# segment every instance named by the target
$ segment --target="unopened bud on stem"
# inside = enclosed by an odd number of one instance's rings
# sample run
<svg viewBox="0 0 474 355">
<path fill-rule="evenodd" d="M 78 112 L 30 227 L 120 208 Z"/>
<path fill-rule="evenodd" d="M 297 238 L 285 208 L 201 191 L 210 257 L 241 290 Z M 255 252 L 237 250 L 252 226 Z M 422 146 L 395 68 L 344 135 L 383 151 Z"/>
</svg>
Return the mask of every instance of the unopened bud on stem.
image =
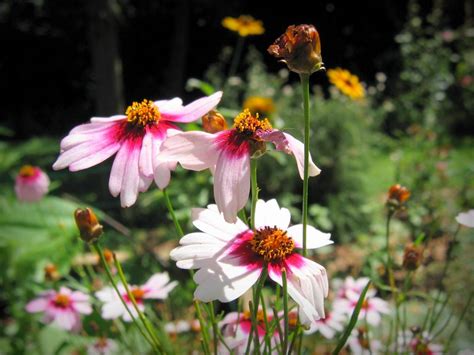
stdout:
<svg viewBox="0 0 474 355">
<path fill-rule="evenodd" d="M 76 224 L 80 232 L 81 239 L 88 243 L 92 243 L 98 240 L 98 239 L 103 233 L 103 229 L 102 225 L 100 225 L 96 216 L 90 208 L 83 209 L 77 209 L 74 213 Z"/>
</svg>

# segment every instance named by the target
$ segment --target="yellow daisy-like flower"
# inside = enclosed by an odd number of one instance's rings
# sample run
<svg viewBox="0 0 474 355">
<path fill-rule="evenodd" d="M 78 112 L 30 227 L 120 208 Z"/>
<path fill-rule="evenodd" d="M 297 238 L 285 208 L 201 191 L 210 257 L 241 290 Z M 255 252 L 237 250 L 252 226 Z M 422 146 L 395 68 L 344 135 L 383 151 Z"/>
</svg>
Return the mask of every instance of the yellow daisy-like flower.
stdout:
<svg viewBox="0 0 474 355">
<path fill-rule="evenodd" d="M 246 15 L 242 15 L 237 18 L 229 17 L 225 17 L 222 21 L 222 26 L 234 32 L 238 32 L 239 36 L 245 37 L 251 35 L 260 35 L 264 33 L 265 29 L 264 29 L 262 21 L 254 19 L 252 16 Z"/>
<path fill-rule="evenodd" d="M 257 96 L 249 96 L 244 102 L 243 106 L 244 108 L 248 108 L 252 113 L 258 113 L 262 115 L 263 116 L 269 115 L 275 111 L 275 106 L 273 100 L 270 98 L 263 97 Z"/>
<path fill-rule="evenodd" d="M 328 77 L 330 82 L 340 90 L 344 94 L 349 97 L 353 100 L 357 100 L 361 99 L 365 97 L 365 91 L 357 76 L 352 74 L 347 70 L 339 68 L 334 69 L 329 69 L 327 72 Z"/>
</svg>

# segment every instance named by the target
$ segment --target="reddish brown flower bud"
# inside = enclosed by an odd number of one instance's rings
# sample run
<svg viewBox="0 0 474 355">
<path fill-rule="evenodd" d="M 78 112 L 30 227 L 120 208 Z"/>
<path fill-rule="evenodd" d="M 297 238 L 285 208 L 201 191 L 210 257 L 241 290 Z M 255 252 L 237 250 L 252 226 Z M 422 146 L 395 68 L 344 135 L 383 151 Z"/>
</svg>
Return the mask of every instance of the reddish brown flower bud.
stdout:
<svg viewBox="0 0 474 355">
<path fill-rule="evenodd" d="M 387 205 L 388 207 L 394 211 L 397 210 L 403 209 L 405 203 L 409 198 L 411 193 L 410 192 L 406 187 L 399 185 L 401 184 L 397 184 L 392 186 L 391 186 L 388 192 Z"/>
<path fill-rule="evenodd" d="M 76 224 L 80 232 L 81 239 L 88 243 L 95 242 L 103 233 L 103 229 L 102 225 L 100 225 L 96 216 L 90 208 L 83 209 L 77 209 L 74 213 Z"/>
<path fill-rule="evenodd" d="M 227 129 L 228 128 L 227 123 L 223 115 L 216 110 L 211 110 L 211 111 L 202 117 L 203 130 L 209 133 L 216 133 Z"/>
<path fill-rule="evenodd" d="M 422 247 L 413 245 L 414 244 L 410 244 L 405 247 L 403 259 L 403 267 L 408 270 L 413 271 L 417 269 L 420 265 L 422 260 L 423 255 L 423 251 Z"/>
<path fill-rule="evenodd" d="M 60 276 L 60 275 L 55 265 L 51 263 L 48 263 L 44 268 L 44 276 L 46 280 L 51 281 L 55 281 L 59 280 Z"/>
<path fill-rule="evenodd" d="M 281 61 L 287 64 L 288 68 L 292 71 L 301 74 L 310 74 L 324 68 L 321 55 L 321 48 L 319 34 L 313 25 L 302 24 L 297 26 L 293 25 L 289 26 L 284 34 L 279 37 L 274 43 L 268 47 L 267 51 L 276 58 L 281 58 Z"/>
</svg>

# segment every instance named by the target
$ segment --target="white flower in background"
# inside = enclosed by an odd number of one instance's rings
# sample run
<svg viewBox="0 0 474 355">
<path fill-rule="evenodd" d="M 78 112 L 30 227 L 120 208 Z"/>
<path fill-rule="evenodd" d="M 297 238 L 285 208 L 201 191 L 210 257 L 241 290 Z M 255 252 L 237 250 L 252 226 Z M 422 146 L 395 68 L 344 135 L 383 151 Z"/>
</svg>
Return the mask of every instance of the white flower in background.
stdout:
<svg viewBox="0 0 474 355">
<path fill-rule="evenodd" d="M 299 305 L 301 323 L 308 325 L 324 316 L 324 299 L 328 293 L 328 281 L 325 268 L 311 260 L 298 254 L 295 249 L 302 247 L 302 224 L 289 227 L 291 216 L 287 208 L 280 208 L 276 200 L 265 201 L 259 200 L 256 205 L 255 218 L 255 230 L 250 229 L 239 218 L 235 224 L 227 223 L 214 204 L 205 209 L 192 209 L 193 225 L 202 231 L 185 235 L 180 241 L 180 246 L 171 251 L 170 255 L 172 259 L 177 261 L 177 266 L 184 269 L 199 269 L 193 277 L 198 286 L 194 294 L 195 298 L 204 302 L 215 300 L 229 302 L 238 298 L 256 283 L 266 264 L 269 278 L 282 286 L 282 268 L 286 270 L 289 296 Z M 330 234 L 323 233 L 308 225 L 307 230 L 307 249 L 314 249 L 334 243 L 330 240 Z"/>
<path fill-rule="evenodd" d="M 145 309 L 144 300 L 149 299 L 166 299 L 171 291 L 176 287 L 177 283 L 175 280 L 171 282 L 168 273 L 157 273 L 152 276 L 143 286 L 128 286 L 136 301 L 138 307 L 142 313 Z M 121 317 L 125 321 L 129 322 L 133 321 L 116 292 L 112 287 L 107 287 L 95 293 L 97 298 L 104 303 L 101 312 L 102 318 L 107 319 L 115 319 Z M 138 316 L 132 302 L 128 296 L 124 285 L 120 284 L 117 285 L 123 299 L 124 299 L 134 318 Z"/>
<path fill-rule="evenodd" d="M 192 326 L 191 322 L 184 320 L 177 320 L 179 321 L 170 322 L 166 323 L 164 327 L 165 332 L 170 335 L 178 335 L 176 334 L 187 332 L 192 330 Z"/>
<path fill-rule="evenodd" d="M 468 210 L 470 211 L 459 213 L 456 217 L 456 221 L 460 224 L 470 228 L 474 228 L 474 209 Z"/>
<path fill-rule="evenodd" d="M 357 355 L 377 355 L 382 353 L 382 343 L 378 340 L 368 337 L 367 334 L 366 329 L 362 328 L 358 328 L 353 330 L 347 342 L 352 354 Z"/>
<path fill-rule="evenodd" d="M 325 311 L 325 318 L 321 318 L 311 325 L 311 328 L 304 333 L 307 334 L 312 334 L 318 332 L 326 339 L 333 339 L 338 332 L 342 332 L 344 329 L 344 325 L 347 320 L 347 316 L 342 313 L 337 312 L 333 311 L 329 312 Z"/>
</svg>

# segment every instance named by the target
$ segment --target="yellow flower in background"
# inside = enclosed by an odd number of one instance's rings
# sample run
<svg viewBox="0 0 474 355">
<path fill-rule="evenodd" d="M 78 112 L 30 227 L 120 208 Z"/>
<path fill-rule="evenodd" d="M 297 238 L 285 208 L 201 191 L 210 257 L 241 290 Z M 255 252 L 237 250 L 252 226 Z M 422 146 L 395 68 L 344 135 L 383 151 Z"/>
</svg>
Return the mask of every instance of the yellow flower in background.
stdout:
<svg viewBox="0 0 474 355">
<path fill-rule="evenodd" d="M 237 18 L 229 17 L 225 17 L 222 21 L 222 26 L 234 32 L 238 32 L 239 36 L 244 37 L 251 35 L 260 35 L 264 33 L 265 29 L 264 29 L 262 21 L 254 19 L 254 18 L 248 15 L 242 15 Z"/>
<path fill-rule="evenodd" d="M 349 97 L 353 100 L 357 100 L 361 99 L 365 97 L 365 92 L 364 88 L 356 75 L 351 74 L 348 70 L 337 68 L 335 69 L 329 69 L 327 72 L 328 77 L 330 82 L 340 90 L 344 94 Z"/>
<path fill-rule="evenodd" d="M 258 113 L 263 116 L 269 115 L 275 111 L 275 106 L 273 100 L 269 98 L 257 96 L 249 96 L 244 102 L 242 107 L 247 108 L 254 114 Z"/>
</svg>

